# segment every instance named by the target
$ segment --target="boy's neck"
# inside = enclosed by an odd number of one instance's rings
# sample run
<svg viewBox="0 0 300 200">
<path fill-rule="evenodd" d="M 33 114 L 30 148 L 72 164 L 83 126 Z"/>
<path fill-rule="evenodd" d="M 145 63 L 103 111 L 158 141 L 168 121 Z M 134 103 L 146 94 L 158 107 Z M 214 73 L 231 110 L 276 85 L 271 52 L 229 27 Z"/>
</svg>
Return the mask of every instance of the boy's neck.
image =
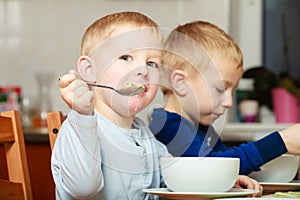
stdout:
<svg viewBox="0 0 300 200">
<path fill-rule="evenodd" d="M 97 105 L 95 105 L 95 110 L 116 125 L 126 129 L 132 129 L 132 125 L 134 118 L 134 116 L 131 117 L 127 116 L 123 116 L 117 113 L 111 108 L 108 106 L 104 104 L 99 105 L 99 101 Z"/>
<path fill-rule="evenodd" d="M 166 100 L 165 109 L 167 111 L 172 112 L 182 115 L 180 104 L 175 94 L 174 96 L 174 93 L 170 93 L 166 96 Z"/>
<path fill-rule="evenodd" d="M 166 103 L 164 109 L 169 112 L 177 113 L 177 114 L 182 116 L 183 117 L 184 117 L 192 123 L 192 124 L 197 125 L 198 125 L 198 121 L 193 120 L 186 112 L 186 110 L 184 110 L 185 105 L 183 105 L 184 103 L 179 100 L 177 96 L 173 93 L 169 93 L 166 97 Z"/>
</svg>

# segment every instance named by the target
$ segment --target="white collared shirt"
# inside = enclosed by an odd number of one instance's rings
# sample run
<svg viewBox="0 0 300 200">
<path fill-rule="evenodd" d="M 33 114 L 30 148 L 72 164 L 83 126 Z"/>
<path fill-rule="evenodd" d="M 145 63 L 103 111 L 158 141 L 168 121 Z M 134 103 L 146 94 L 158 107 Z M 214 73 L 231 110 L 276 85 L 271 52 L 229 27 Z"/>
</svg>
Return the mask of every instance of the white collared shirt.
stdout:
<svg viewBox="0 0 300 200">
<path fill-rule="evenodd" d="M 135 200 L 148 199 L 151 197 L 143 193 L 142 189 L 153 188 L 159 188 L 162 182 L 160 170 L 159 161 L 160 157 L 170 156 L 165 146 L 156 140 L 146 125 L 139 119 L 134 119 L 134 126 L 137 128 L 129 129 L 120 128 L 97 112 L 94 116 L 88 116 L 80 115 L 71 109 L 61 128 L 52 153 L 52 171 L 56 187 L 56 199 L 60 199 L 64 200 L 69 199 L 126 199 Z"/>
</svg>

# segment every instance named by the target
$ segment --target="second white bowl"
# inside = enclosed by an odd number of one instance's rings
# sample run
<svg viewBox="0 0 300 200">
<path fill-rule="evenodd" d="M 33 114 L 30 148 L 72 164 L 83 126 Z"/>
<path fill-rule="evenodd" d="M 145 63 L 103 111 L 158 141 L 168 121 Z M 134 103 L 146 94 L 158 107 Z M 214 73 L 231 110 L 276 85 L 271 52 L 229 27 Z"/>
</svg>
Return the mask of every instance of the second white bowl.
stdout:
<svg viewBox="0 0 300 200">
<path fill-rule="evenodd" d="M 251 177 L 255 179 L 260 182 L 286 183 L 292 181 L 296 175 L 298 171 L 299 165 L 299 156 L 297 156 L 289 154 L 283 154 L 283 155 L 279 157 L 268 162 L 261 167 L 261 171 L 253 172 L 248 175 Z"/>
</svg>

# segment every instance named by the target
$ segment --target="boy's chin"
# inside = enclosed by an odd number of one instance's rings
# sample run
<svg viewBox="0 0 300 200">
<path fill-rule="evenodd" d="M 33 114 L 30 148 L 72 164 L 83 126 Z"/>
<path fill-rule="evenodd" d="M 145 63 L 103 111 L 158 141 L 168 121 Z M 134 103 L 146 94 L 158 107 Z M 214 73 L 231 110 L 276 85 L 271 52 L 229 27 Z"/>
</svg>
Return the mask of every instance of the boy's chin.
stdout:
<svg viewBox="0 0 300 200">
<path fill-rule="evenodd" d="M 130 114 L 131 115 L 135 115 L 140 112 L 140 111 L 146 107 L 145 104 L 145 102 L 140 98 L 131 98 L 128 103 L 128 108 L 127 108 Z"/>
<path fill-rule="evenodd" d="M 200 124 L 207 126 L 211 125 L 216 119 L 214 119 L 210 117 L 206 117 L 204 118 L 203 118 L 200 120 Z"/>
</svg>

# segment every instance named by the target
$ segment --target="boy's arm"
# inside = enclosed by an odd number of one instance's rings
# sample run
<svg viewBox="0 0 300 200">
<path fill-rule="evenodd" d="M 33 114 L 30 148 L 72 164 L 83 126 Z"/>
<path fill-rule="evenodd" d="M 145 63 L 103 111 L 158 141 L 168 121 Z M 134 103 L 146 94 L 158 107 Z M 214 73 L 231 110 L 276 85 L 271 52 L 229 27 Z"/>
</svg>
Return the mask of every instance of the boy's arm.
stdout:
<svg viewBox="0 0 300 200">
<path fill-rule="evenodd" d="M 69 199 L 70 197 L 81 198 L 90 198 L 100 191 L 103 186 L 100 151 L 100 142 L 97 133 L 97 121 L 96 117 L 93 113 L 94 106 L 93 101 L 93 93 L 85 82 L 78 79 L 76 71 L 72 70 L 69 73 L 60 78 L 59 84 L 60 86 L 60 93 L 62 98 L 72 110 L 69 113 L 61 128 L 52 153 L 52 171 L 57 190 L 57 195 L 61 197 L 61 199 Z"/>
<path fill-rule="evenodd" d="M 52 171 L 56 186 L 59 196 L 70 196 L 73 198 L 89 198 L 97 194 L 103 188 L 103 183 L 101 167 L 100 142 L 97 133 L 97 123 L 96 116 L 89 116 L 81 115 L 76 112 L 71 110 L 62 126 L 54 147 L 52 154 Z"/>
<path fill-rule="evenodd" d="M 280 136 L 281 136 L 284 143 L 287 149 L 288 153 L 294 154 L 296 155 L 300 155 L 300 124 L 296 124 L 296 125 L 291 126 L 285 130 L 279 131 Z"/>
</svg>

